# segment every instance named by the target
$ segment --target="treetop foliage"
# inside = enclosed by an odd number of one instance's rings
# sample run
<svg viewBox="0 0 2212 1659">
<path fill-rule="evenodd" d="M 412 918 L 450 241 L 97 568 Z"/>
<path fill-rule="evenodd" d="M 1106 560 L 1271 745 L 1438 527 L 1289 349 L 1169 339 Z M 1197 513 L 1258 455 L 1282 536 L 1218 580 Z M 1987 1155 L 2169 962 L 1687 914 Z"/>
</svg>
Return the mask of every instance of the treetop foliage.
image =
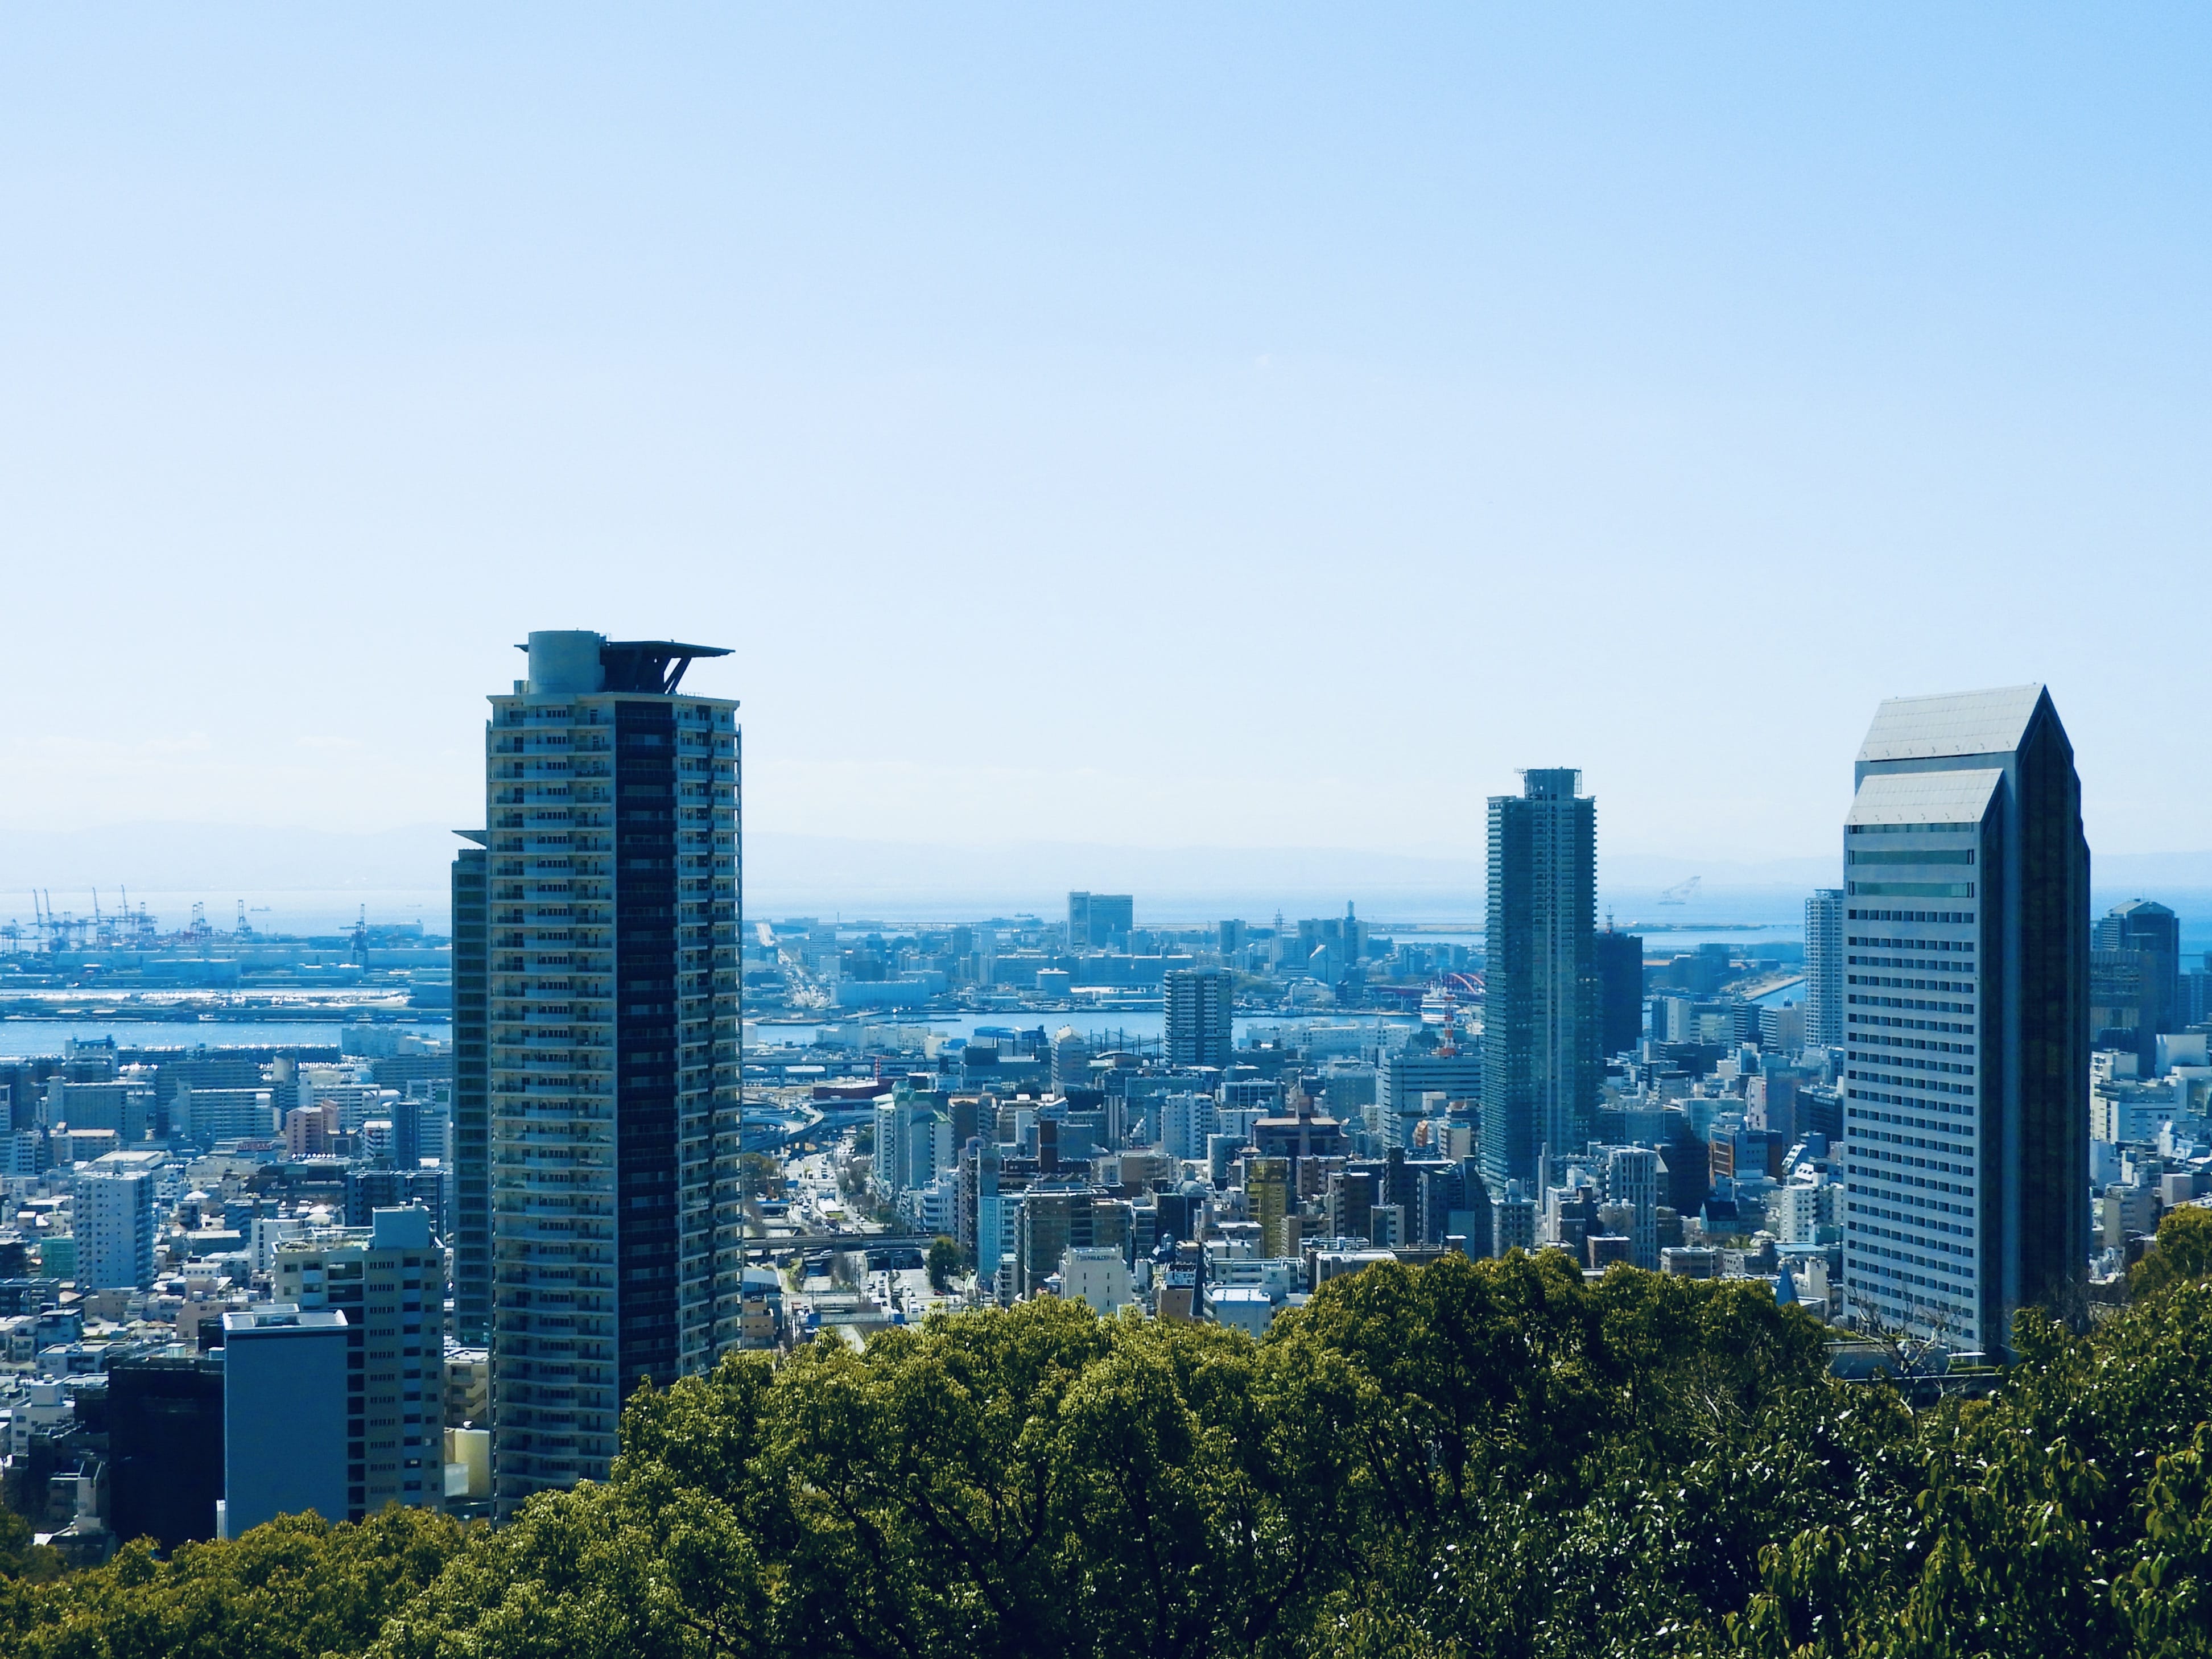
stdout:
<svg viewBox="0 0 2212 1659">
<path fill-rule="evenodd" d="M 1693 1281 L 1617 1268 L 1593 1283 L 1557 1255 L 1375 1267 L 1333 1282 L 1258 1341 L 1217 1327 L 1092 1315 L 1050 1299 L 884 1331 L 860 1352 L 823 1341 L 782 1359 L 750 1353 L 631 1402 L 612 1479 L 536 1499 L 496 1531 L 395 1510 L 352 1528 L 293 1518 L 160 1562 L 141 1544 L 97 1571 L 0 1584 L 0 1650 L 49 1659 L 377 1656 L 377 1659 L 729 1659 L 1201 1656 L 1893 1656 L 2212 1655 L 2211 1286 L 2181 1272 L 2084 1340 L 2029 1316 L 2017 1364 L 1992 1399 L 1912 1410 L 1889 1388 L 1832 1382 L 1823 1329 L 1752 1281 Z"/>
</svg>

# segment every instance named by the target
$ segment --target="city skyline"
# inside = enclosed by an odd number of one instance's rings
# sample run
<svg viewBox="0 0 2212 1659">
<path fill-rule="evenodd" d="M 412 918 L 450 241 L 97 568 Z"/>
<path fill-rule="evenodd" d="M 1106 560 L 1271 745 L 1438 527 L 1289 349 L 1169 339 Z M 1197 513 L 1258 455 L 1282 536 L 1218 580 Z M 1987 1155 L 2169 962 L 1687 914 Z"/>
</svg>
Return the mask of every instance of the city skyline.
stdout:
<svg viewBox="0 0 2212 1659">
<path fill-rule="evenodd" d="M 1886 1651 L 2175 1655 L 2212 1631 L 2212 772 L 2194 763 L 2188 628 L 2212 543 L 2212 10 L 1819 7 L 1114 7 L 187 8 L 0 10 L 0 1626 L 9 1654 L 677 1652 L 794 1659 Z"/>
</svg>

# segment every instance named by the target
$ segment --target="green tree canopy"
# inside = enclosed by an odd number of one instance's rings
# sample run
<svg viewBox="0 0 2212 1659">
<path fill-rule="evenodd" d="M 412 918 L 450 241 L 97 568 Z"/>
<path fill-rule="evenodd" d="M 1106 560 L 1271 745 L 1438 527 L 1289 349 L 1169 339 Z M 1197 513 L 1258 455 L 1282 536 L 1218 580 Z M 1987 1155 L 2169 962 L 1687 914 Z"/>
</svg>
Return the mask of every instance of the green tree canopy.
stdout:
<svg viewBox="0 0 2212 1659">
<path fill-rule="evenodd" d="M 2130 1272 L 2130 1294 L 2136 1298 L 2155 1294 L 2181 1282 L 2203 1279 L 2212 1273 L 2212 1209 L 2192 1204 L 2170 1208 L 2160 1219 L 2154 1245 Z"/>
<path fill-rule="evenodd" d="M 48 1658 L 770 1659 L 1368 1656 L 1553 1659 L 1642 1656 L 2177 1656 L 2212 1654 L 2212 1285 L 2184 1273 L 2081 1338 L 2031 1313 L 2014 1334 L 2021 1356 L 1989 1399 L 1948 1398 L 1916 1411 L 1890 1386 L 1832 1381 L 1822 1328 L 1751 1281 L 1698 1282 L 1618 1268 L 1592 1280 L 1560 1256 L 1375 1267 L 1330 1283 L 1258 1340 L 1213 1326 L 1093 1315 L 1057 1299 L 935 1317 L 852 1347 L 825 1340 L 783 1358 L 749 1353 L 630 1402 L 611 1480 L 538 1498 L 497 1530 L 394 1510 L 356 1527 L 293 1518 L 162 1561 L 136 1543 L 108 1566 L 46 1583 L 0 1579 L 0 1651 Z"/>
</svg>

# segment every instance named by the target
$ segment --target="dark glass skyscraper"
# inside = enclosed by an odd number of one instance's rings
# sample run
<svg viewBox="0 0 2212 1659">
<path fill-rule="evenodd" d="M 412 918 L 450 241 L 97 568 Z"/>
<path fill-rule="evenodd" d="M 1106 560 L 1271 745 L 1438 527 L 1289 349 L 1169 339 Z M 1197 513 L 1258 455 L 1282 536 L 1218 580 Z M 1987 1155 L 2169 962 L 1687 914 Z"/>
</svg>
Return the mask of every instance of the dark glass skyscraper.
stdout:
<svg viewBox="0 0 2212 1659">
<path fill-rule="evenodd" d="M 1606 1057 L 1636 1050 L 1642 1037 L 1644 996 L 1644 940 L 1640 935 L 1619 933 L 1609 926 L 1593 938 L 1601 987 L 1601 1054 Z"/>
<path fill-rule="evenodd" d="M 487 1026 L 495 1488 L 497 1510 L 508 1514 L 533 1491 L 607 1477 L 622 1402 L 644 1376 L 665 1383 L 705 1369 L 736 1340 L 738 1315 L 739 890 L 736 702 L 677 694 L 688 664 L 727 652 L 667 641 L 611 641 L 588 631 L 532 634 L 528 678 L 493 702 L 488 735 Z"/>
<path fill-rule="evenodd" d="M 2094 924 L 2091 984 L 2093 1041 L 2098 1045 L 2133 1049 L 2146 1076 L 2154 1062 L 2156 1034 L 2185 1030 L 2180 1006 L 2179 918 L 2172 909 L 2154 902 L 2138 898 L 2115 907 Z"/>
<path fill-rule="evenodd" d="M 1522 796 L 1492 798 L 1489 803 L 1482 1146 L 1483 1176 L 1492 1194 L 1504 1194 L 1508 1179 L 1533 1188 L 1541 1155 L 1582 1152 L 1589 1137 L 1602 1082 L 1600 982 L 1595 939 L 1595 801 L 1579 794 L 1580 772 L 1562 769 L 1527 770 Z"/>
<path fill-rule="evenodd" d="M 481 1347 L 489 1342 L 491 1322 L 491 1261 L 489 1113 L 488 928 L 487 830 L 458 832 L 474 844 L 457 854 L 452 870 L 453 1067 L 453 1091 L 454 1182 L 449 1227 L 454 1255 L 455 1330 L 461 1343 Z"/>
<path fill-rule="evenodd" d="M 1965 1348 L 2007 1349 L 2014 1311 L 2036 1304 L 2070 1317 L 2081 1312 L 2087 1253 L 2089 863 L 2071 745 L 2043 686 L 1884 702 L 1856 761 L 1856 793 L 1845 824 L 1844 1001 L 1845 1285 L 1856 1312 L 1893 1327 L 1942 1326 Z"/>
</svg>

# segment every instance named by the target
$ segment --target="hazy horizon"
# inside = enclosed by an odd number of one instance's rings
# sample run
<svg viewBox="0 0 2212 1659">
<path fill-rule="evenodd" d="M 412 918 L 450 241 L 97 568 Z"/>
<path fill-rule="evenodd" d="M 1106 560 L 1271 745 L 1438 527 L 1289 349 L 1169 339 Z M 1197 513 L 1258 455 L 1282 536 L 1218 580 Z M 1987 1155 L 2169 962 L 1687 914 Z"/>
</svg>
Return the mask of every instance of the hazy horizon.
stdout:
<svg viewBox="0 0 2212 1659">
<path fill-rule="evenodd" d="M 753 920 L 814 912 L 914 922 L 1024 912 L 1054 916 L 1072 888 L 1133 893 L 1140 921 L 1200 922 L 1228 915 L 1262 921 L 1279 907 L 1293 915 L 1340 914 L 1348 900 L 1372 921 L 1479 922 L 1486 878 L 1481 860 L 1341 848 L 1132 847 L 1081 842 L 1011 841 L 973 846 L 763 831 L 745 837 L 745 905 Z M 448 829 L 424 823 L 371 833 L 168 823 L 63 833 L 0 829 L 0 920 L 31 918 L 30 887 L 43 887 L 57 909 L 88 915 L 94 892 L 112 910 L 126 888 L 170 925 L 181 925 L 196 897 L 218 928 L 232 925 L 235 902 L 270 904 L 276 918 L 249 917 L 258 927 L 293 920 L 331 927 L 368 905 L 370 921 L 401 921 L 443 913 L 446 870 L 460 843 Z M 1622 922 L 1796 924 L 1807 890 L 1840 881 L 1840 856 L 1747 861 L 1607 854 L 1600 842 L 1599 902 Z M 2100 903 L 2133 896 L 2160 897 L 2182 913 L 2188 933 L 2212 934 L 2212 853 L 2093 856 L 2093 884 Z M 1661 903 L 1662 894 L 1696 876 L 1700 886 L 1686 902 Z"/>
</svg>

